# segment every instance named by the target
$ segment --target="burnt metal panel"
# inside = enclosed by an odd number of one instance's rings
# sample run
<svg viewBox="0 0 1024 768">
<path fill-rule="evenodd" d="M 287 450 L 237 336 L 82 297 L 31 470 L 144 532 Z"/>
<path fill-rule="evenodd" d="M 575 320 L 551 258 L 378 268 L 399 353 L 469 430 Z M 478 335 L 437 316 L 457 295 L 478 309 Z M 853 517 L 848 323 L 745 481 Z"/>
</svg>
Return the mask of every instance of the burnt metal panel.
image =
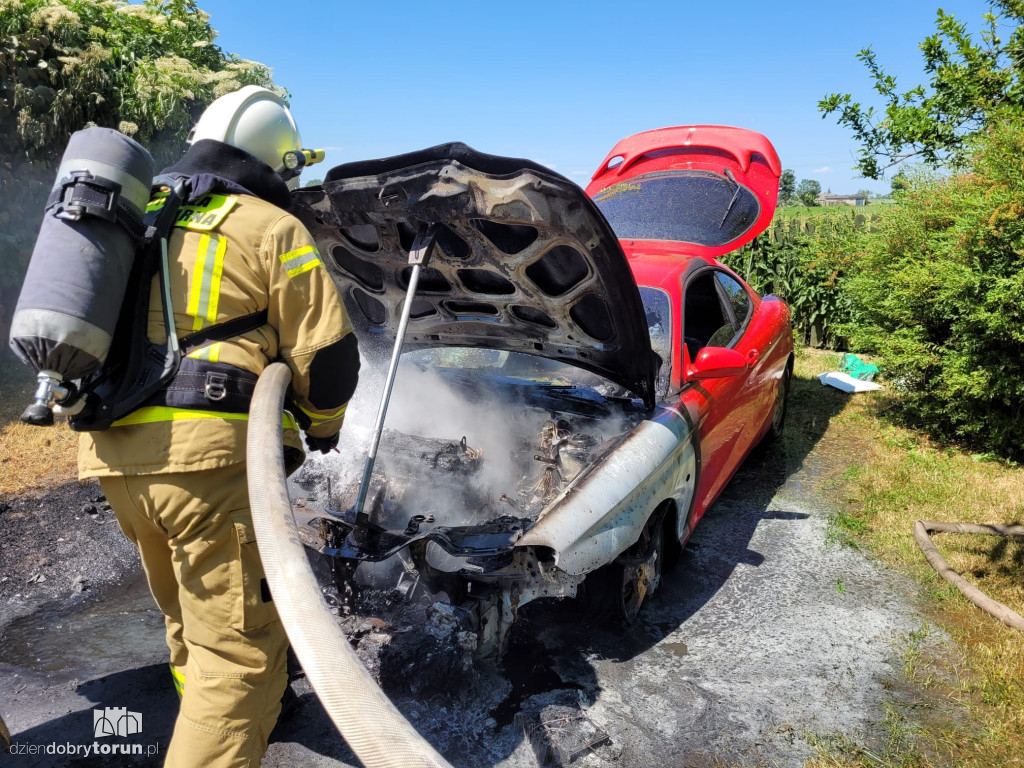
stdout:
<svg viewBox="0 0 1024 768">
<path fill-rule="evenodd" d="M 456 142 L 396 157 L 340 165 L 329 172 L 322 186 L 294 191 L 294 211 L 313 233 L 361 337 L 394 338 L 404 300 L 410 244 L 417 231 L 428 224 L 441 224 L 429 261 L 432 279 L 419 294 L 404 345 L 405 350 L 441 346 L 487 347 L 535 354 L 587 369 L 629 389 L 653 407 L 656 366 L 640 296 L 627 261 L 612 230 L 591 200 L 573 182 L 531 161 L 482 154 Z"/>
</svg>

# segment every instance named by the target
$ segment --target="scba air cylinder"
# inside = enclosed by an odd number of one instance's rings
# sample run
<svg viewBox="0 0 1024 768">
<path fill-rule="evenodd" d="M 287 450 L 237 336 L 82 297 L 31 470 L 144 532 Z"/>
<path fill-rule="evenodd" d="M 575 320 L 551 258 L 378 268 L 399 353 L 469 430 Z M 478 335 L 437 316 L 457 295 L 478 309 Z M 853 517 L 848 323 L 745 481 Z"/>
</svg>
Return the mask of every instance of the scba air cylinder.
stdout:
<svg viewBox="0 0 1024 768">
<path fill-rule="evenodd" d="M 64 153 L 12 321 L 10 345 L 17 356 L 37 372 L 65 381 L 80 379 L 100 369 L 107 357 L 142 230 L 142 219 L 149 199 L 155 164 L 149 152 L 134 140 L 112 129 L 95 127 L 73 133 Z"/>
</svg>

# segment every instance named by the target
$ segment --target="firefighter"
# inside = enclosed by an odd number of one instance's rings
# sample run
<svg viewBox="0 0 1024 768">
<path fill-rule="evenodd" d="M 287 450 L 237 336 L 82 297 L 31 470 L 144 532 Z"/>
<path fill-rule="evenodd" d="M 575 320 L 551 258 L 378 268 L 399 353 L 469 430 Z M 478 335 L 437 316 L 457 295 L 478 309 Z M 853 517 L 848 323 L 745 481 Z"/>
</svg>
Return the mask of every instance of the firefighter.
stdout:
<svg viewBox="0 0 1024 768">
<path fill-rule="evenodd" d="M 191 179 L 191 194 L 179 213 L 169 244 L 171 301 L 179 338 L 235 318 L 260 317 L 262 325 L 191 351 L 171 385 L 105 431 L 82 433 L 79 449 L 79 477 L 97 477 L 124 533 L 137 544 L 152 595 L 164 615 L 172 678 L 180 696 L 180 709 L 166 758 L 166 766 L 258 766 L 278 716 L 285 686 L 287 640 L 270 594 L 254 536 L 246 483 L 246 435 L 249 401 L 256 376 L 273 360 L 283 360 L 292 370 L 293 413 L 283 412 L 285 459 L 293 470 L 304 456 L 296 419 L 305 425 L 307 446 L 325 453 L 336 446 L 347 402 L 355 390 L 359 358 L 349 319 L 308 231 L 286 210 L 304 160 L 316 159 L 316 153 L 302 150 L 296 124 L 282 99 L 267 89 L 251 85 L 213 101 L 190 134 L 187 154 L 163 173 Z M 149 316 L 150 339 L 163 343 L 165 328 L 155 283 Z"/>
</svg>

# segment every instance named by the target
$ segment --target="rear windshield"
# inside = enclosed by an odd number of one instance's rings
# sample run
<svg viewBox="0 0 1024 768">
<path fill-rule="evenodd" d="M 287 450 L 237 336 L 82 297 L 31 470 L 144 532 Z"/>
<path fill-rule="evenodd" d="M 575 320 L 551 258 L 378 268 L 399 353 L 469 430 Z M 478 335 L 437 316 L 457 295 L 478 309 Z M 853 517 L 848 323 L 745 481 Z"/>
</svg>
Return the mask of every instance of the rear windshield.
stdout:
<svg viewBox="0 0 1024 768">
<path fill-rule="evenodd" d="M 729 176 L 706 171 L 683 170 L 645 174 L 608 187 L 594 196 L 594 200 L 620 239 L 634 239 L 674 241 L 712 247 L 724 245 L 742 236 L 756 223 L 760 212 L 759 202 L 755 194 Z"/>
</svg>

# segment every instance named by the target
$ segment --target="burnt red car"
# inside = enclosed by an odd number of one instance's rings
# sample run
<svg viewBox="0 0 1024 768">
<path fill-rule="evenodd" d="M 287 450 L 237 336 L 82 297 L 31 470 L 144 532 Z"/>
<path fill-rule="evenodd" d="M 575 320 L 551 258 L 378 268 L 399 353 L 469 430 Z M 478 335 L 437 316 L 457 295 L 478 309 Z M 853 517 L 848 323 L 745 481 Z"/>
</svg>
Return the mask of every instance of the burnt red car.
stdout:
<svg viewBox="0 0 1024 768">
<path fill-rule="evenodd" d="M 335 478 L 339 508 L 319 523 L 339 580 L 353 579 L 361 563 L 401 559 L 397 588 L 410 595 L 424 589 L 447 600 L 434 602 L 435 620 L 454 622 L 481 657 L 499 652 L 520 607 L 533 599 L 574 596 L 584 582 L 628 621 L 657 587 L 668 549 L 684 545 L 703 514 L 752 448 L 782 431 L 794 359 L 788 307 L 776 297 L 760 297 L 715 257 L 745 245 L 768 225 L 774 212 L 781 168 L 773 147 L 761 134 L 735 128 L 696 126 L 645 132 L 621 141 L 602 164 L 585 192 L 567 179 L 530 161 L 485 155 L 459 143 L 333 168 L 322 186 L 295 191 L 296 211 L 310 229 L 351 315 L 368 363 L 397 374 L 396 397 L 405 416 L 388 420 L 360 482 Z M 346 430 L 342 442 L 351 447 L 358 439 Z"/>
</svg>

